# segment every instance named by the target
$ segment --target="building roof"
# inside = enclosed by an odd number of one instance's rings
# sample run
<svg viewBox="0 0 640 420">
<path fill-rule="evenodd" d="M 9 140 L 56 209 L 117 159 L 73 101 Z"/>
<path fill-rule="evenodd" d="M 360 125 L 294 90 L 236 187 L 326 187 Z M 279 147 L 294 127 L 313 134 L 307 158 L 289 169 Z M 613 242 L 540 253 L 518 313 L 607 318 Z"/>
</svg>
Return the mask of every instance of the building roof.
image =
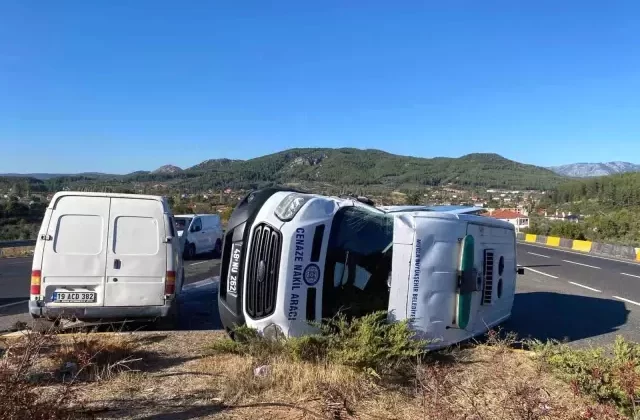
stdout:
<svg viewBox="0 0 640 420">
<path fill-rule="evenodd" d="M 524 218 L 528 217 L 519 213 L 507 210 L 497 210 L 492 213 L 493 214 L 488 215 L 493 218 L 500 219 L 510 219 Z"/>
</svg>

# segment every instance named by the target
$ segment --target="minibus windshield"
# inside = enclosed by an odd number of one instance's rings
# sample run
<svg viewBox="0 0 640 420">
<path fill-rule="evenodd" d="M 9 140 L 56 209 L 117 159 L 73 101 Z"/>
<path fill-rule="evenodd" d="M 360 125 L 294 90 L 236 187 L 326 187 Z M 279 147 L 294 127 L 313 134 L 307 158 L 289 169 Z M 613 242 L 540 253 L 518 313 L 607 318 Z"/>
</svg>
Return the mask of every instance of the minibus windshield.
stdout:
<svg viewBox="0 0 640 420">
<path fill-rule="evenodd" d="M 361 206 L 349 206 L 341 209 L 335 214 L 330 234 L 324 273 L 323 285 L 322 310 L 323 318 L 334 316 L 339 311 L 350 317 L 363 315 L 380 310 L 387 310 L 389 297 L 388 282 L 391 272 L 393 229 L 393 216 Z"/>
</svg>

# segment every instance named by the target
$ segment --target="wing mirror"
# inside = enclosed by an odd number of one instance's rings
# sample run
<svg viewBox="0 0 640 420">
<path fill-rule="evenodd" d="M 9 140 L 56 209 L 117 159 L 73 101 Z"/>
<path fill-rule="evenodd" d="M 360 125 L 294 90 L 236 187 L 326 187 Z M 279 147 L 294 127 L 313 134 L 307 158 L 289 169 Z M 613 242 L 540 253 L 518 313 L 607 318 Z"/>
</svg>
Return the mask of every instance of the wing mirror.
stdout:
<svg viewBox="0 0 640 420">
<path fill-rule="evenodd" d="M 517 274 L 520 275 L 524 275 L 525 273 L 524 267 L 518 267 L 517 270 Z"/>
</svg>

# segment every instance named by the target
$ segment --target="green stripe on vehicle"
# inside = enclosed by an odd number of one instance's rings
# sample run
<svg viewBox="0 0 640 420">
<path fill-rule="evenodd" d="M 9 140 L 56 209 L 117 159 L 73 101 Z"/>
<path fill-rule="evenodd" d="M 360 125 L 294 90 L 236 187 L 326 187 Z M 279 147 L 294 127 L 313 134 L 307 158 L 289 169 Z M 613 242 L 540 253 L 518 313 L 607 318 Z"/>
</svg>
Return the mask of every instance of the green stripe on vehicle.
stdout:
<svg viewBox="0 0 640 420">
<path fill-rule="evenodd" d="M 475 249 L 474 237 L 471 235 L 466 235 L 462 242 L 460 260 L 460 273 L 463 273 L 474 268 L 474 257 Z M 470 321 L 472 298 L 472 293 L 458 293 L 458 304 L 457 323 L 459 327 L 463 329 L 466 328 Z"/>
</svg>

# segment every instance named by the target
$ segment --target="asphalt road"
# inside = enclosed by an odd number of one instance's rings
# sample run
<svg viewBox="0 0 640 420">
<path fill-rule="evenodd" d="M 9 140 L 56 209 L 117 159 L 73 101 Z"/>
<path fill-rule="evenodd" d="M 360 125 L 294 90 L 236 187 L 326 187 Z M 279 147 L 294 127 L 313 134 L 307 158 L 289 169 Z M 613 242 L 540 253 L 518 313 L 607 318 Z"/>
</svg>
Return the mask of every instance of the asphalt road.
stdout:
<svg viewBox="0 0 640 420">
<path fill-rule="evenodd" d="M 518 243 L 518 264 L 525 267 L 525 275 L 518 276 L 516 296 L 511 319 L 502 326 L 507 330 L 514 331 L 521 337 L 566 341 L 578 346 L 585 346 L 611 343 L 617 334 L 640 343 L 640 264 L 602 258 L 534 245 Z M 217 284 L 204 284 L 200 288 L 201 281 L 218 275 L 219 261 L 210 257 L 204 257 L 200 260 L 185 262 L 186 284 L 196 285 L 188 294 L 182 306 L 187 314 L 180 329 L 204 329 L 219 328 L 215 295 Z M 14 325 L 16 321 L 30 321 L 24 300 L 28 298 L 31 259 L 0 259 L 0 331 Z"/>
<path fill-rule="evenodd" d="M 526 244 L 518 244 L 518 263 L 529 270 L 547 278 L 557 280 L 564 280 L 573 287 L 591 291 L 602 297 L 613 298 L 630 304 L 640 309 L 640 264 L 565 251 L 558 249 Z"/>
<path fill-rule="evenodd" d="M 630 262 L 608 259 L 541 246 L 518 243 L 518 265 L 525 267 L 525 275 L 519 276 L 514 306 L 511 319 L 504 327 L 517 332 L 520 336 L 536 338 L 543 340 L 549 338 L 568 342 L 581 347 L 611 343 L 617 334 L 640 343 L 640 265 Z"/>
</svg>

